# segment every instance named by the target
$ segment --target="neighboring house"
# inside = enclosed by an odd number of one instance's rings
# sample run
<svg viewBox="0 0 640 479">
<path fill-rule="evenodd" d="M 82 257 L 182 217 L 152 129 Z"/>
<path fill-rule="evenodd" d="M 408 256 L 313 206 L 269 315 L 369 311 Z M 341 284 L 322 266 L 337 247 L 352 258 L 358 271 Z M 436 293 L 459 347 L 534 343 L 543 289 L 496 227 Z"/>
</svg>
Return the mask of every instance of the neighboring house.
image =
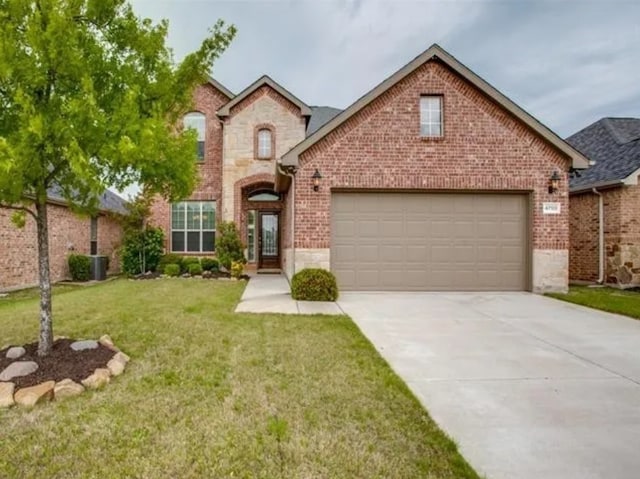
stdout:
<svg viewBox="0 0 640 479">
<path fill-rule="evenodd" d="M 110 256 L 110 273 L 118 272 L 120 267 L 116 252 L 122 237 L 122 227 L 114 215 L 126 213 L 124 200 L 108 190 L 100 196 L 99 213 L 94 217 L 78 216 L 70 210 L 62 197 L 53 188 L 49 193 L 48 217 L 51 278 L 53 282 L 68 279 L 69 275 L 67 258 L 69 254 L 96 254 Z M 25 228 L 17 228 L 11 221 L 13 210 L 0 208 L 0 291 L 23 288 L 38 285 L 38 260 L 36 226 L 32 217 L 28 215 Z"/>
<path fill-rule="evenodd" d="M 185 117 L 185 124 L 200 131 L 200 185 L 189 200 L 171 205 L 159 199 L 153 207 L 153 221 L 167 231 L 167 251 L 200 255 L 215 253 L 215 221 L 233 220 L 238 223 L 251 268 L 280 268 L 290 277 L 305 266 L 332 269 L 342 290 L 506 290 L 561 291 L 567 290 L 569 245 L 568 170 L 589 166 L 585 157 L 435 44 L 343 111 L 310 107 L 265 75 L 236 96 L 213 79 L 195 94 L 195 111 Z"/>
<path fill-rule="evenodd" d="M 570 279 L 578 281 L 603 282 L 625 287 L 640 286 L 640 186 L 638 180 L 640 173 L 640 119 L 630 118 L 603 118 L 571 136 L 566 140 L 596 164 L 570 180 L 571 227 L 570 232 Z"/>
</svg>

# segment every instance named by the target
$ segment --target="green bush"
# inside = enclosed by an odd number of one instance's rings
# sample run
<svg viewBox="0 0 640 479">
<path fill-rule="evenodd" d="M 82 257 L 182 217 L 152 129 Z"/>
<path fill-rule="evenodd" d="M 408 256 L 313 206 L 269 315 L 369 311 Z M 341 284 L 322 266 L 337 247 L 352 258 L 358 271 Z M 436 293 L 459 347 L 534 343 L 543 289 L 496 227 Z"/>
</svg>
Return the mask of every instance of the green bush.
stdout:
<svg viewBox="0 0 640 479">
<path fill-rule="evenodd" d="M 197 263 L 198 264 L 193 263 L 189 265 L 189 269 L 188 271 L 190 275 L 194 276 L 198 276 L 202 275 L 203 271 L 201 264 Z"/>
<path fill-rule="evenodd" d="M 338 297 L 338 292 L 337 283 L 334 275 L 329 271 L 322 269 L 312 268 L 308 268 L 300 271 L 293 276 L 291 283 L 292 296 L 295 300 L 318 301 L 335 301 Z"/>
<path fill-rule="evenodd" d="M 180 265 L 176 264 L 168 264 L 164 266 L 164 274 L 171 277 L 175 277 L 179 276 L 181 270 Z"/>
<path fill-rule="evenodd" d="M 196 257 L 188 256 L 182 258 L 181 267 L 181 273 L 188 273 L 189 271 L 190 265 L 196 264 L 200 265 L 200 259 Z"/>
<path fill-rule="evenodd" d="M 141 231 L 132 230 L 127 232 L 124 237 L 121 255 L 122 261 L 122 268 L 125 273 L 129 275 L 136 275 L 157 269 L 163 251 L 164 235 L 162 229 L 149 227 Z"/>
<path fill-rule="evenodd" d="M 218 226 L 216 232 L 216 252 L 219 262 L 226 270 L 230 272 L 233 261 L 245 264 L 246 260 L 244 256 L 244 248 L 237 228 L 235 222 L 221 222 Z"/>
<path fill-rule="evenodd" d="M 161 273 L 165 272 L 164 270 L 167 265 L 172 264 L 177 264 L 182 271 L 182 265 L 183 257 L 177 254 L 171 253 L 162 255 L 160 259 L 157 267 L 157 271 Z"/>
<path fill-rule="evenodd" d="M 90 271 L 91 265 L 89 256 L 72 254 L 68 258 L 69 270 L 73 281 L 88 281 L 90 278 Z"/>
<path fill-rule="evenodd" d="M 213 258 L 206 258 L 206 257 L 201 259 L 201 263 L 203 271 L 218 271 L 219 269 L 219 263 L 217 259 Z"/>
</svg>

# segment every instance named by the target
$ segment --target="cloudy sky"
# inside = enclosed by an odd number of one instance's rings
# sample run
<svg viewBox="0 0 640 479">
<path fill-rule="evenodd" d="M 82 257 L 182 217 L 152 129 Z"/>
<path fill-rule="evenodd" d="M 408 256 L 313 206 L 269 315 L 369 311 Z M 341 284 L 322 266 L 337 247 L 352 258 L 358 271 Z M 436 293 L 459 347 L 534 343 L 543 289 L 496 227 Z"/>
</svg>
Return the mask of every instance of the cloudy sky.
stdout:
<svg viewBox="0 0 640 479">
<path fill-rule="evenodd" d="M 640 0 L 492 0 L 440 1 L 370 0 L 342 1 L 326 0 L 268 1 L 260 0 L 230 1 L 208 0 L 131 0 L 138 15 L 155 19 L 167 18 L 170 22 L 169 43 L 178 59 L 196 48 L 218 18 L 237 25 L 237 38 L 213 68 L 213 76 L 234 92 L 239 92 L 264 73 L 269 75 L 309 105 L 325 105 L 344 108 L 434 43 L 438 43 L 459 60 L 564 138 L 603 116 L 640 116 Z"/>
</svg>

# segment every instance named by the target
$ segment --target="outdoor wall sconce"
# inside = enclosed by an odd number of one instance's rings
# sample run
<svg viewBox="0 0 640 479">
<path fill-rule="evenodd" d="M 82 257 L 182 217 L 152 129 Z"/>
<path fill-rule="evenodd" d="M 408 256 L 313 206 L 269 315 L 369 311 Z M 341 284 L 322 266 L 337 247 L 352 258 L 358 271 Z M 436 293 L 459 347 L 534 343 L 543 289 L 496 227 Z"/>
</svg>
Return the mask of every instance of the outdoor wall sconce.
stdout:
<svg viewBox="0 0 640 479">
<path fill-rule="evenodd" d="M 320 173 L 318 169 L 317 168 L 312 176 L 313 184 L 313 188 L 314 192 L 318 192 L 319 191 L 320 181 L 322 179 L 322 175 Z"/>
<path fill-rule="evenodd" d="M 561 178 L 558 172 L 559 171 L 554 171 L 552 175 L 549 180 L 549 184 L 548 189 L 549 194 L 552 194 L 557 192 L 559 188 L 559 185 Z"/>
</svg>

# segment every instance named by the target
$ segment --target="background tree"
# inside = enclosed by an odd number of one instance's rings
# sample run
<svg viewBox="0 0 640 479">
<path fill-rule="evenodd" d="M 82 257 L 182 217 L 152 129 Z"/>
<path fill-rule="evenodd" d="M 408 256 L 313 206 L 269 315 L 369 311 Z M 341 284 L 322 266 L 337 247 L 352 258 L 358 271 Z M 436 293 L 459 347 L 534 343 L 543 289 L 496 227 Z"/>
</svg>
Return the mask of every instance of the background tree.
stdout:
<svg viewBox="0 0 640 479">
<path fill-rule="evenodd" d="M 160 194 L 171 201 L 188 196 L 195 185 L 196 133 L 174 128 L 190 108 L 194 88 L 205 81 L 214 61 L 228 46 L 235 34 L 235 28 L 218 20 L 198 50 L 176 63 L 166 44 L 168 21 L 153 24 L 151 20 L 138 18 L 125 0 L 0 0 L 0 205 L 17 211 L 16 223 L 24 223 L 26 214 L 34 218 L 37 228 L 40 292 L 40 328 L 38 354 L 45 355 L 50 352 L 53 337 L 52 326 L 47 213 L 47 190 L 56 188 L 74 211 L 91 214 L 95 212 L 98 196 L 108 187 L 123 189 L 134 183 L 144 184 L 148 192 Z"/>
</svg>

